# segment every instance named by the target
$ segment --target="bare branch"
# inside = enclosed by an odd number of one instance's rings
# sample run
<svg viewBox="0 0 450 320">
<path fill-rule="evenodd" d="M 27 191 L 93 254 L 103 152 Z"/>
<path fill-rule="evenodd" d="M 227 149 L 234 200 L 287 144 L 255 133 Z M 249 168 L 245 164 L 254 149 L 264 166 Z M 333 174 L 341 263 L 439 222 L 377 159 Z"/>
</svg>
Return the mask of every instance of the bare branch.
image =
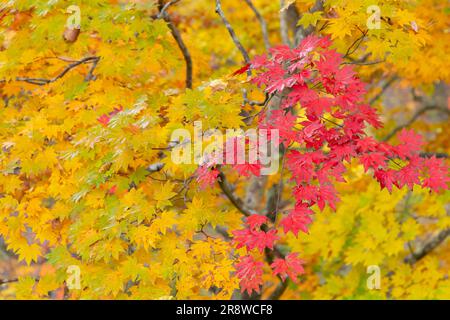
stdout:
<svg viewBox="0 0 450 320">
<path fill-rule="evenodd" d="M 423 258 L 437 247 L 446 240 L 447 237 L 450 236 L 450 228 L 447 229 L 442 231 L 438 233 L 439 234 L 425 244 L 419 251 L 412 254 L 405 258 L 405 262 L 410 264 L 414 264 Z"/>
<path fill-rule="evenodd" d="M 252 2 L 251 0 L 245 0 L 247 4 L 251 9 L 254 13 L 257 19 L 258 19 L 261 26 L 264 44 L 267 51 L 270 47 L 271 47 L 269 39 L 267 25 L 265 20 L 258 10 L 256 8 Z"/>
<path fill-rule="evenodd" d="M 248 64 L 251 62 L 250 58 L 248 54 L 237 37 L 235 32 L 231 25 L 225 16 L 223 11 L 221 7 L 221 2 L 220 0 L 216 0 L 216 8 L 215 10 L 217 14 L 221 17 L 222 21 L 227 29 L 234 43 L 240 52 L 243 57 L 245 62 Z"/>
<path fill-rule="evenodd" d="M 447 153 L 437 152 L 421 152 L 420 155 L 420 157 L 428 158 L 432 157 L 441 158 L 449 158 L 449 155 Z"/>
<path fill-rule="evenodd" d="M 285 0 L 280 0 L 280 9 L 281 7 L 280 14 L 280 28 L 281 36 L 283 44 L 287 45 L 291 48 L 291 42 L 289 38 L 289 33 L 287 21 L 287 15 L 288 11 L 285 7 Z"/>
<path fill-rule="evenodd" d="M 340 64 L 342 65 L 359 65 L 364 66 L 369 65 L 373 65 L 385 62 L 386 61 L 384 58 L 383 60 L 369 61 L 368 62 L 364 61 L 356 61 L 344 62 Z"/>
<path fill-rule="evenodd" d="M 181 0 L 172 0 L 163 5 L 160 9 L 160 11 L 157 16 L 158 19 L 163 18 L 166 13 L 166 11 L 171 5 L 175 4 Z M 161 0 L 160 3 L 162 2 Z"/>
<path fill-rule="evenodd" d="M 13 278 L 15 279 L 0 279 L 0 285 L 8 284 L 9 283 L 17 282 L 20 280 L 17 278 Z"/>
<path fill-rule="evenodd" d="M 268 298 L 268 300 L 277 300 L 280 298 L 287 288 L 288 284 L 288 279 L 283 280 L 285 281 L 281 281 Z"/>
<path fill-rule="evenodd" d="M 192 59 L 189 51 L 185 44 L 177 27 L 173 23 L 170 16 L 166 11 L 169 6 L 178 2 L 180 0 L 174 0 L 164 4 L 163 0 L 159 0 L 159 9 L 160 11 L 157 18 L 163 18 L 166 22 L 171 32 L 173 37 L 182 53 L 186 66 L 186 75 L 185 86 L 190 89 L 192 88 L 193 68 Z"/>
<path fill-rule="evenodd" d="M 377 101 L 392 84 L 399 79 L 396 75 L 395 75 L 385 82 L 381 88 L 381 91 L 369 101 L 369 105 L 371 105 Z"/>
<path fill-rule="evenodd" d="M 416 113 L 405 123 L 396 127 L 387 135 L 381 140 L 383 141 L 387 141 L 394 137 L 398 132 L 404 128 L 408 127 L 414 123 L 420 116 L 428 112 L 429 111 L 435 110 L 446 113 L 447 113 L 448 116 L 450 114 L 450 110 L 449 110 L 445 108 L 433 105 L 429 106 L 426 106 L 416 111 Z"/>
<path fill-rule="evenodd" d="M 96 77 L 93 74 L 94 71 L 100 59 L 97 59 L 93 60 L 91 67 L 85 79 L 87 81 L 95 80 Z"/>
<path fill-rule="evenodd" d="M 84 64 L 92 63 L 92 67 L 91 67 L 87 76 L 85 80 L 88 81 L 95 79 L 93 72 L 99 61 L 101 57 L 94 56 L 90 56 L 92 57 L 87 57 L 80 60 L 74 62 L 66 66 L 62 72 L 53 78 L 49 79 L 43 78 L 37 78 L 17 77 L 15 81 L 21 81 L 33 84 L 42 86 L 56 81 L 60 79 L 66 75 L 69 71 L 78 66 Z"/>
<path fill-rule="evenodd" d="M 218 182 L 221 189 L 226 196 L 235 207 L 242 213 L 246 216 L 250 216 L 252 213 L 251 211 L 244 207 L 242 200 L 237 197 L 234 195 L 224 174 L 220 170 Z"/>
</svg>

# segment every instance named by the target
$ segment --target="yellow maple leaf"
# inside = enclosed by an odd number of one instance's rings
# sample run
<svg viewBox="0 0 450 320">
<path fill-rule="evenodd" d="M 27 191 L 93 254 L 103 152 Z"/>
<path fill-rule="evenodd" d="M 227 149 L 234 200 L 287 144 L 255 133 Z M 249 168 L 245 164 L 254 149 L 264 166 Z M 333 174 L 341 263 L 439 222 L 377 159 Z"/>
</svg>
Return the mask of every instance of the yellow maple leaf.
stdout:
<svg viewBox="0 0 450 320">
<path fill-rule="evenodd" d="M 171 203 L 170 199 L 174 197 L 177 193 L 173 192 L 174 184 L 170 182 L 165 182 L 161 187 L 161 188 L 156 190 L 153 196 L 153 199 L 157 201 L 157 208 L 162 209 L 165 207 L 169 206 L 173 203 Z"/>
<path fill-rule="evenodd" d="M 22 244 L 18 250 L 19 259 L 21 260 L 25 260 L 25 261 L 29 266 L 32 261 L 37 262 L 38 258 L 41 254 L 41 248 L 38 244 L 34 243 L 30 245 L 26 244 Z"/>
</svg>

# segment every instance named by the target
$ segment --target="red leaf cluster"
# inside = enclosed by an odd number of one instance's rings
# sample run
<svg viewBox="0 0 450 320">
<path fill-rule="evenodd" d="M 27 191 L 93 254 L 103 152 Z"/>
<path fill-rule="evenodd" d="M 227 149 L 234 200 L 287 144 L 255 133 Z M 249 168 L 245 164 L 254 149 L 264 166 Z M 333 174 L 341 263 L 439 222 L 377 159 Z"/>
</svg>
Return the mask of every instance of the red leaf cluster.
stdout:
<svg viewBox="0 0 450 320">
<path fill-rule="evenodd" d="M 282 217 L 279 223 L 285 233 L 291 232 L 297 236 L 299 231 L 307 233 L 315 204 L 322 211 L 326 205 L 334 209 L 339 199 L 334 184 L 338 182 L 345 182 L 343 175 L 346 169 L 344 163 L 356 158 L 363 165 L 366 172 L 370 170 L 382 189 L 386 188 L 392 193 L 393 186 L 413 188 L 415 184 L 436 192 L 449 186 L 448 169 L 441 159 L 420 157 L 419 152 L 423 144 L 423 139 L 412 131 L 403 129 L 398 136 L 399 145 L 392 145 L 377 141 L 367 135 L 365 129 L 369 126 L 378 128 L 382 126 L 375 109 L 364 103 L 365 85 L 356 75 L 352 66 L 343 64 L 343 59 L 341 54 L 330 48 L 332 42 L 328 39 L 310 35 L 298 47 L 293 49 L 287 46 L 280 46 L 270 49 L 269 55 L 258 56 L 251 62 L 251 69 L 257 72 L 251 81 L 261 88 L 269 95 L 277 95 L 282 98 L 280 109 L 260 116 L 259 129 L 278 129 L 282 144 L 287 148 L 286 163 L 295 184 L 292 192 L 296 205 Z M 267 231 L 260 230 L 260 226 L 268 221 L 258 216 L 247 220 L 247 229 L 233 231 L 238 248 L 246 247 L 249 251 L 256 248 L 261 252 L 266 249 L 272 249 L 277 238 L 275 226 Z M 303 272 L 302 261 L 297 258 L 297 254 L 291 253 L 284 259 L 276 259 L 271 265 L 275 275 L 279 275 L 284 279 L 288 276 L 295 281 L 298 275 Z M 256 274 L 254 262 L 247 255 L 245 262 L 238 263 L 242 290 L 256 290 L 256 285 L 262 282 L 255 275 L 250 282 L 246 277 L 250 274 L 242 272 L 244 266 Z M 298 106 L 304 110 L 306 119 L 300 120 L 295 113 Z M 258 223 L 254 223 L 252 219 L 257 219 Z M 296 149 L 289 148 L 295 144 Z"/>
</svg>

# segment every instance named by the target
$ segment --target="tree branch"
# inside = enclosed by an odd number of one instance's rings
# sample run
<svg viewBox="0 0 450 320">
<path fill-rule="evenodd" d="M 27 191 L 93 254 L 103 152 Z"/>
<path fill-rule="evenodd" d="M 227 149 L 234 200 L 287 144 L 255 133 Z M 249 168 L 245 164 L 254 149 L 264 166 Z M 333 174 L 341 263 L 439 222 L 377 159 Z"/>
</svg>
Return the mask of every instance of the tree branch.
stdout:
<svg viewBox="0 0 450 320">
<path fill-rule="evenodd" d="M 277 300 L 280 298 L 287 288 L 288 284 L 288 279 L 283 280 L 285 281 L 281 281 L 270 295 L 268 298 L 268 300 Z"/>
<path fill-rule="evenodd" d="M 445 108 L 433 105 L 429 106 L 426 106 L 416 111 L 416 113 L 405 123 L 396 127 L 387 135 L 381 140 L 383 141 L 387 141 L 394 137 L 399 131 L 413 124 L 420 116 L 429 111 L 433 110 L 437 110 L 445 113 L 450 114 L 450 110 L 449 110 Z"/>
<path fill-rule="evenodd" d="M 369 61 L 356 61 L 344 62 L 340 64 L 342 65 L 361 65 L 359 66 L 373 65 L 385 62 L 386 61 L 384 58 L 383 60 Z"/>
<path fill-rule="evenodd" d="M 254 5 L 251 0 L 244 0 L 254 13 L 259 22 L 261 26 L 264 44 L 267 51 L 271 47 L 268 34 L 267 25 L 265 20 L 261 14 L 259 12 Z"/>
<path fill-rule="evenodd" d="M 78 66 L 84 64 L 92 63 L 92 66 L 89 71 L 85 79 L 87 81 L 94 80 L 95 78 L 93 72 L 99 61 L 101 57 L 94 56 L 90 56 L 92 57 L 87 57 L 80 60 L 74 62 L 66 66 L 62 72 L 55 77 L 50 79 L 41 78 L 37 78 L 17 77 L 15 81 L 21 81 L 36 85 L 42 86 L 56 81 L 60 79 L 66 75 L 69 71 Z"/>
<path fill-rule="evenodd" d="M 250 216 L 252 213 L 251 211 L 244 207 L 242 200 L 237 197 L 235 197 L 223 172 L 219 170 L 218 181 L 220 187 L 223 192 L 233 205 L 242 213 L 246 216 Z"/>
<path fill-rule="evenodd" d="M 436 236 L 425 244 L 418 252 L 412 254 L 405 258 L 405 262 L 410 264 L 414 264 L 423 258 L 437 247 L 446 240 L 447 237 L 450 236 L 450 228 L 447 229 L 442 231 Z"/>
<path fill-rule="evenodd" d="M 371 105 L 377 101 L 392 84 L 399 79 L 396 75 L 392 77 L 387 81 L 385 82 L 381 88 L 381 91 L 375 96 L 369 100 L 369 105 Z"/>
<path fill-rule="evenodd" d="M 163 0 L 159 0 L 159 9 L 160 11 L 157 18 L 163 18 L 166 22 L 171 32 L 173 37 L 182 53 L 186 66 L 186 77 L 185 84 L 186 88 L 192 89 L 193 68 L 192 59 L 189 51 L 185 44 L 177 27 L 173 23 L 170 16 L 166 11 L 169 6 L 178 2 L 180 0 L 174 0 L 164 4 Z"/>
<path fill-rule="evenodd" d="M 173 0 L 168 2 L 161 7 L 160 7 L 160 11 L 157 16 L 158 19 L 163 18 L 166 13 L 166 11 L 171 5 L 175 4 L 181 0 Z M 160 1 L 160 5 L 162 4 L 162 1 Z"/>
<path fill-rule="evenodd" d="M 365 36 L 367 35 L 368 30 L 361 33 L 363 34 L 353 42 L 347 50 L 345 56 L 344 54 L 343 58 L 347 58 L 357 50 L 363 41 Z"/>
<path fill-rule="evenodd" d="M 287 16 L 288 8 L 285 8 L 285 2 L 284 0 L 280 0 L 280 9 L 281 7 L 280 14 L 280 31 L 283 44 L 287 45 L 291 48 L 291 42 L 289 38 L 289 33 L 287 21 Z"/>
<path fill-rule="evenodd" d="M 10 283 L 17 282 L 20 280 L 17 278 L 13 279 L 0 279 L 0 285 L 8 284 Z"/>
<path fill-rule="evenodd" d="M 220 0 L 216 0 L 216 6 L 215 10 L 217 14 L 221 17 L 222 21 L 227 29 L 234 43 L 240 52 L 243 57 L 246 64 L 248 64 L 251 62 L 250 58 L 248 54 L 237 37 L 235 32 L 231 25 L 225 16 L 223 11 L 221 7 L 221 2 Z"/>
<path fill-rule="evenodd" d="M 422 152 L 418 155 L 420 155 L 420 157 L 428 158 L 432 157 L 441 158 L 449 158 L 449 155 L 447 153 L 437 152 Z"/>
</svg>

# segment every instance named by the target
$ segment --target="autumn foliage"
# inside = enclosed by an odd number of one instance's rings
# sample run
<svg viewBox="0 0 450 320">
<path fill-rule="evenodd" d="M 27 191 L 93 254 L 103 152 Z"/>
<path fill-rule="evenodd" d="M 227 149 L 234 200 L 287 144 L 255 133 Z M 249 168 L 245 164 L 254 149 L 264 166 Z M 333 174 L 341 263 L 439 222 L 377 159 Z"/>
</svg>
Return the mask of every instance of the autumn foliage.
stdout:
<svg viewBox="0 0 450 320">
<path fill-rule="evenodd" d="M 442 1 L 427 0 L 423 2 L 323 0 L 273 1 L 268 0 L 162 1 L 78 1 L 81 23 L 74 28 L 67 26 L 68 18 L 77 8 L 66 11 L 68 3 L 19 0 L 0 4 L 0 282 L 0 298 L 25 299 L 261 299 L 449 299 L 450 291 L 448 188 L 448 83 L 450 79 L 448 17 L 450 10 Z M 194 133 L 194 122 L 202 121 L 203 148 L 209 145 L 207 130 L 247 129 L 276 130 L 280 136 L 277 173 L 266 176 L 261 173 L 263 163 L 174 163 L 170 155 L 177 147 L 191 141 L 171 141 L 171 134 L 179 128 Z M 368 277 L 371 265 L 381 269 L 381 287 L 371 288 Z M 380 10 L 379 27 L 372 28 L 374 16 L 367 8 L 374 5 Z"/>
</svg>

